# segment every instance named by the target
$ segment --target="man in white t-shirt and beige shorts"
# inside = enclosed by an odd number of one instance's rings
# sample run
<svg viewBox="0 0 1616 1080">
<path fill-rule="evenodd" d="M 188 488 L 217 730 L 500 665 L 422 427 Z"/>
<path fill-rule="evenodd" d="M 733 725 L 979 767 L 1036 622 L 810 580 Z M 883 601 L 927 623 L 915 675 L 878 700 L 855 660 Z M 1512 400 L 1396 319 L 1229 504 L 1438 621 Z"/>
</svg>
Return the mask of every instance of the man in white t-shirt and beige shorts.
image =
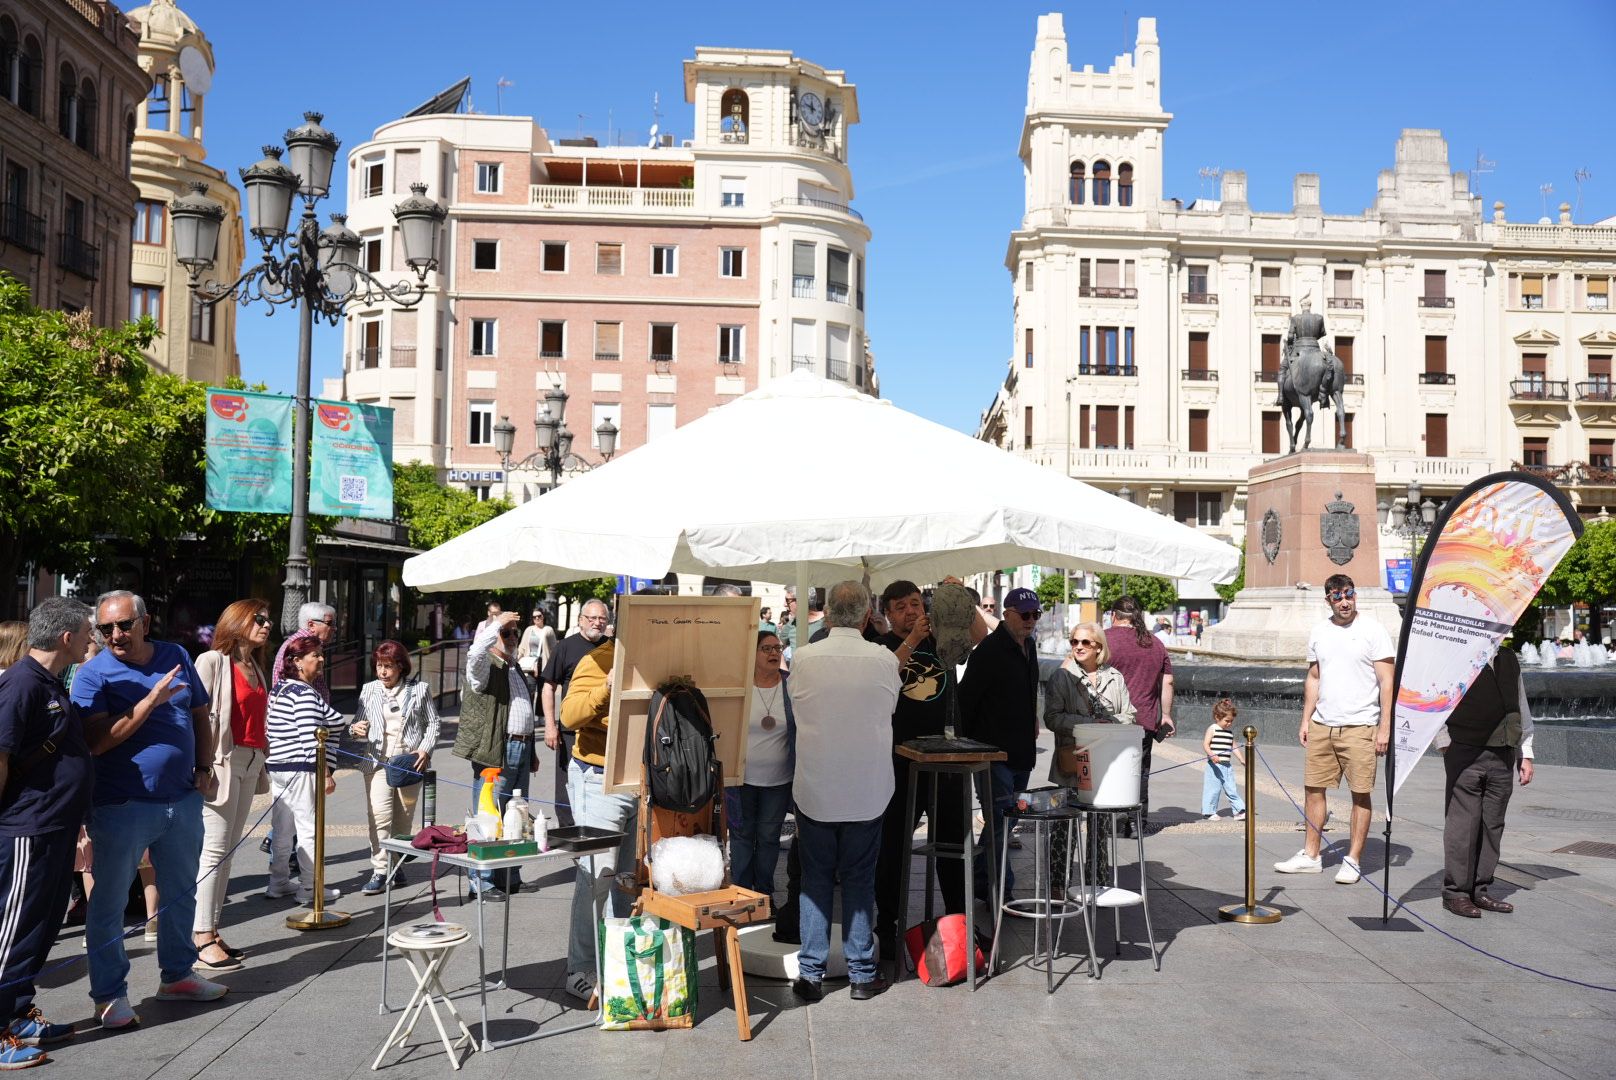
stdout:
<svg viewBox="0 0 1616 1080">
<path fill-rule="evenodd" d="M 1362 852 L 1370 826 L 1378 756 L 1385 754 L 1391 737 L 1395 648 L 1383 625 L 1357 613 L 1355 586 L 1349 576 L 1336 573 L 1324 583 L 1332 617 L 1316 625 L 1310 635 L 1299 740 L 1305 749 L 1305 811 L 1309 825 L 1303 850 L 1273 867 L 1280 873 L 1318 873 L 1322 871 L 1321 843 L 1326 814 L 1326 791 L 1346 778 L 1352 798 L 1349 847 L 1334 880 L 1347 885 L 1360 880 Z"/>
</svg>

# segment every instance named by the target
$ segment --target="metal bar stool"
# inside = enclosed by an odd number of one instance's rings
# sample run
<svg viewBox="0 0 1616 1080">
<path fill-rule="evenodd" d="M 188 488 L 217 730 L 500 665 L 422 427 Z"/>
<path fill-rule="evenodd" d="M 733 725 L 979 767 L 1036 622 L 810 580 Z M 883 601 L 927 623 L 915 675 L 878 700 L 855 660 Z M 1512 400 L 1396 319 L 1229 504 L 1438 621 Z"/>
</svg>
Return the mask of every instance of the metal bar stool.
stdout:
<svg viewBox="0 0 1616 1080">
<path fill-rule="evenodd" d="M 372 1065 L 372 1071 L 378 1069 L 387 1052 L 395 1047 L 404 1048 L 423 1010 L 429 1010 L 453 1068 L 461 1069 L 458 1047 L 476 1048 L 473 1036 L 441 982 L 441 972 L 456 948 L 471 937 L 464 927 L 450 923 L 424 922 L 395 930 L 388 937 L 388 943 L 400 951 L 416 980 L 416 987 Z M 433 997 L 444 1004 L 462 1036 L 451 1042 Z"/>
<path fill-rule="evenodd" d="M 1035 964 L 1038 957 L 1041 937 L 1047 993 L 1054 993 L 1053 968 L 1065 920 L 1075 917 L 1083 919 L 1088 943 L 1088 964 L 1090 977 L 1095 977 L 1097 969 L 1093 928 L 1088 904 L 1082 900 L 1056 895 L 1055 881 L 1050 869 L 1051 851 L 1054 830 L 1063 826 L 1067 829 L 1069 867 L 1080 836 L 1081 811 L 1077 807 L 1059 806 L 1045 811 L 1010 810 L 1005 813 L 1001 843 L 1008 850 L 1009 832 L 1016 823 L 1031 824 L 1033 837 L 1034 887 L 1033 896 L 1019 899 L 1002 899 L 996 909 L 993 943 L 989 964 L 989 971 L 996 976 L 999 971 L 1000 932 L 1004 915 L 1034 920 L 1034 951 L 1027 962 Z M 998 897 L 1005 897 L 1008 857 L 999 869 Z M 1079 859 L 1079 890 L 1082 888 L 1081 863 Z"/>
<path fill-rule="evenodd" d="M 1095 835 L 1102 815 L 1109 823 L 1110 860 L 1114 883 L 1118 866 L 1118 849 L 1115 826 L 1118 816 L 1131 816 L 1137 845 L 1136 864 L 1139 876 L 1139 891 L 1124 889 L 1115 885 L 1103 886 L 1085 883 L 1083 871 L 1076 889 L 1077 897 L 1087 909 L 1092 909 L 1096 920 L 1100 908 L 1112 908 L 1114 917 L 1113 933 L 1115 954 L 1120 956 L 1121 932 L 1120 909 L 1139 905 L 1143 910 L 1149 944 L 1156 972 L 1160 970 L 1160 957 L 1155 945 L 1148 904 L 1148 878 L 1144 848 L 1144 824 L 1141 803 L 1129 806 L 1111 807 L 1096 807 L 1078 804 L 1072 808 L 1085 819 L 1084 826 L 1091 839 Z M 1102 837 L 1097 844 L 1087 845 L 1079 864 L 1087 868 L 1089 846 L 1101 851 L 1106 839 Z M 1098 979 L 1098 965 L 1096 961 L 1094 973 Z"/>
</svg>

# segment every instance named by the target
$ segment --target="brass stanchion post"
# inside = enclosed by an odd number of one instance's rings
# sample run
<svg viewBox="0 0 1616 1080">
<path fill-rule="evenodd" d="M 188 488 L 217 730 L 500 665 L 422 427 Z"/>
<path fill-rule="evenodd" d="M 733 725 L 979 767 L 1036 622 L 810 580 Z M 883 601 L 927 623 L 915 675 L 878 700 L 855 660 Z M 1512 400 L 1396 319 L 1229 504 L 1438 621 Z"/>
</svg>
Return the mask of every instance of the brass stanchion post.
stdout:
<svg viewBox="0 0 1616 1080">
<path fill-rule="evenodd" d="M 1283 915 L 1278 909 L 1258 904 L 1256 900 L 1256 830 L 1257 818 L 1256 797 L 1255 740 L 1257 732 L 1254 726 L 1249 725 L 1244 728 L 1245 744 L 1246 818 L 1245 900 L 1244 904 L 1225 905 L 1219 908 L 1219 920 L 1247 924 L 1265 924 L 1279 922 Z"/>
<path fill-rule="evenodd" d="M 285 924 L 294 930 L 307 931 L 331 929 L 347 925 L 352 920 L 349 914 L 336 911 L 326 911 L 324 904 L 324 870 L 326 782 L 327 756 L 326 752 L 327 730 L 321 727 L 316 733 L 315 790 L 315 827 L 313 861 L 313 898 L 311 910 L 306 914 L 288 916 Z"/>
</svg>

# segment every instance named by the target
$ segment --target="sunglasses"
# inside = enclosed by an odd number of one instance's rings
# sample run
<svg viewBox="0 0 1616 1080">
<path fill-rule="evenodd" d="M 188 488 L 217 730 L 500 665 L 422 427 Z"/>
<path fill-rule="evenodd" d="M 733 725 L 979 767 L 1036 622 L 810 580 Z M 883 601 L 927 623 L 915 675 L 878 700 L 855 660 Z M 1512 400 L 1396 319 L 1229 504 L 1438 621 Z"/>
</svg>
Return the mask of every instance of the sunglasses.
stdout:
<svg viewBox="0 0 1616 1080">
<path fill-rule="evenodd" d="M 1098 647 L 1098 642 L 1088 639 L 1072 638 L 1069 643 L 1073 646 Z"/>
<path fill-rule="evenodd" d="M 1338 602 L 1343 599 L 1354 599 L 1356 594 L 1355 588 L 1348 588 L 1343 590 L 1333 590 L 1325 594 L 1328 600 L 1332 603 Z"/>
<path fill-rule="evenodd" d="M 1031 611 L 1024 611 L 1012 608 L 1007 610 L 1007 613 L 1013 613 L 1028 621 L 1035 621 L 1039 619 L 1043 612 L 1039 609 L 1035 609 Z"/>
<path fill-rule="evenodd" d="M 104 637 L 110 636 L 115 628 L 121 632 L 128 633 L 132 630 L 133 626 L 140 622 L 140 616 L 106 623 L 96 624 L 95 629 Z"/>
<path fill-rule="evenodd" d="M 271 620 L 269 616 L 261 613 L 253 616 L 253 622 L 256 626 L 265 627 L 271 625 Z"/>
</svg>

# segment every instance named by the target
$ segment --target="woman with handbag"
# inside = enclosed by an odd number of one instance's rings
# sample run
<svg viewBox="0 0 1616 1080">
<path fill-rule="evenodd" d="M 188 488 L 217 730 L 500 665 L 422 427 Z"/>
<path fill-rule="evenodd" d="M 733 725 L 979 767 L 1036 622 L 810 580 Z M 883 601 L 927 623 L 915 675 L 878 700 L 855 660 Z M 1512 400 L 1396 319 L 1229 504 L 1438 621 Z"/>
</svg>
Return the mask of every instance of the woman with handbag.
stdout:
<svg viewBox="0 0 1616 1080">
<path fill-rule="evenodd" d="M 254 795 L 267 785 L 263 772 L 268 750 L 267 732 L 268 684 L 260 659 L 270 633 L 269 604 L 257 599 L 243 599 L 229 605 L 216 622 L 212 648 L 197 659 L 195 667 L 208 692 L 210 736 L 215 790 L 206 793 L 203 812 L 204 831 L 193 927 L 198 971 L 214 973 L 240 969 L 243 950 L 228 947 L 217 930 L 228 889 L 232 855 L 246 826 Z"/>
<path fill-rule="evenodd" d="M 736 885 L 772 896 L 785 815 L 790 809 L 795 756 L 795 723 L 786 674 L 781 671 L 783 650 L 779 637 L 772 630 L 757 633 L 752 700 L 748 704 L 747 758 L 744 783 L 737 790 L 738 809 L 730 833 L 732 882 Z"/>
<path fill-rule="evenodd" d="M 351 730 L 353 737 L 366 739 L 376 764 L 368 776 L 367 823 L 371 873 L 360 892 L 373 896 L 385 890 L 388 859 L 380 838 L 412 833 L 411 824 L 422 778 L 437 740 L 440 723 L 429 688 L 418 678 L 411 678 L 411 662 L 406 646 L 395 640 L 384 640 L 373 649 L 372 660 L 378 678 L 363 685 Z M 402 868 L 394 872 L 394 885 L 403 884 Z"/>
<path fill-rule="evenodd" d="M 315 834 L 315 783 L 323 783 L 326 794 L 335 793 L 334 767 L 328 764 L 325 777 L 316 776 L 317 733 L 322 728 L 333 734 L 341 729 L 345 720 L 311 684 L 324 672 L 325 658 L 321 639 L 312 635 L 288 639 L 284 647 L 285 678 L 276 684 L 270 698 L 266 727 L 271 748 L 266 763 L 272 795 L 272 837 L 269 882 L 264 895 L 272 899 L 296 894 L 301 904 L 312 904 L 316 866 L 313 849 Z M 294 843 L 304 879 L 292 878 L 289 869 Z M 328 902 L 338 899 L 340 890 L 326 886 L 323 899 Z"/>
<path fill-rule="evenodd" d="M 1094 723 L 1134 723 L 1134 711 L 1122 673 L 1109 664 L 1110 652 L 1105 633 L 1097 622 L 1076 623 L 1069 636 L 1070 652 L 1057 670 L 1050 675 L 1045 688 L 1044 724 L 1056 737 L 1056 748 L 1050 771 L 1051 782 L 1064 787 L 1078 786 L 1077 744 L 1072 730 L 1076 725 Z M 1110 866 L 1106 857 L 1110 830 L 1109 817 L 1099 816 L 1090 832 L 1088 847 L 1089 883 L 1099 886 L 1110 884 Z M 1056 830 L 1051 847 L 1051 871 L 1057 888 L 1064 890 L 1070 858 L 1066 831 Z"/>
</svg>

